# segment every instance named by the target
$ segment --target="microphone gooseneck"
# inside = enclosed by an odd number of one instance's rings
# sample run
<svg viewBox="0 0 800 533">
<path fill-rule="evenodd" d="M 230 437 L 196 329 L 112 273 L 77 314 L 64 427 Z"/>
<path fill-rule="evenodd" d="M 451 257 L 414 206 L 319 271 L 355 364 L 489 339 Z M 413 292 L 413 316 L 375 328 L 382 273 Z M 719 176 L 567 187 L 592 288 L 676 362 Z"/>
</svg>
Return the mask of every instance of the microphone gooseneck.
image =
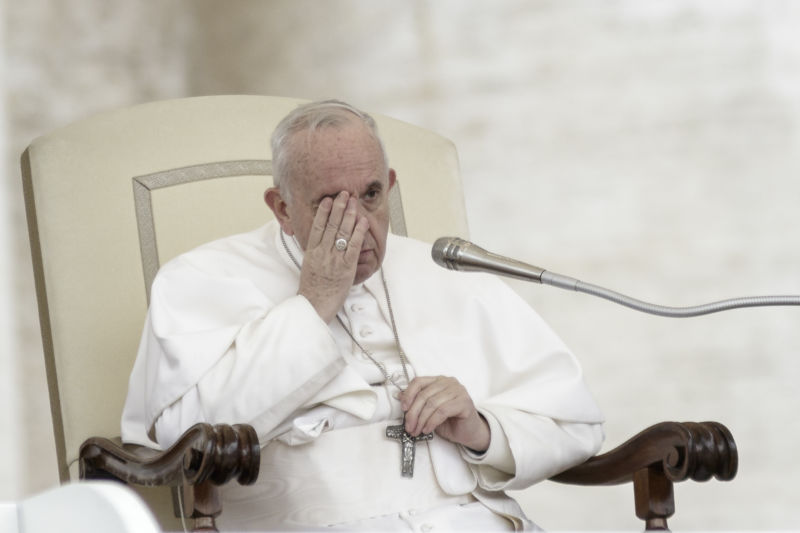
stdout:
<svg viewBox="0 0 800 533">
<path fill-rule="evenodd" d="M 558 287 L 596 296 L 642 312 L 666 317 L 683 318 L 709 314 L 732 309 L 750 307 L 800 305 L 800 296 L 793 295 L 783 296 L 761 296 L 734 298 L 700 305 L 685 307 L 675 307 L 659 305 L 646 302 L 573 278 L 548 271 L 536 266 L 489 252 L 471 242 L 455 237 L 443 237 L 436 240 L 432 248 L 432 259 L 439 265 L 450 270 L 465 271 L 481 271 Z"/>
</svg>

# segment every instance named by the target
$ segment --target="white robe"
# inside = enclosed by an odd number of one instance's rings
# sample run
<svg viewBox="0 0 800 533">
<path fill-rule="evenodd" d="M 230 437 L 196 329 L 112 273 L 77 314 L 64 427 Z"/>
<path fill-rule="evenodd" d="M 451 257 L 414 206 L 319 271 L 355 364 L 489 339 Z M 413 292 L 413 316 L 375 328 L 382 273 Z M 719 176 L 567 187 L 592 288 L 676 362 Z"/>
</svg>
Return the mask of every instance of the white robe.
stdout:
<svg viewBox="0 0 800 533">
<path fill-rule="evenodd" d="M 300 274 L 280 243 L 278 223 L 273 222 L 255 231 L 215 241 L 174 259 L 162 268 L 152 286 L 151 304 L 122 419 L 122 440 L 157 447 L 154 427 L 164 413 L 187 412 L 169 437 L 159 439 L 164 445 L 195 422 L 253 424 L 263 445 L 286 434 L 303 414 L 324 408 L 352 420 L 370 422 L 379 407 L 379 393 L 348 361 L 334 332 L 338 325 L 324 323 L 305 298 L 296 294 Z M 578 362 L 538 315 L 502 282 L 489 275 L 446 271 L 431 261 L 429 245 L 390 234 L 383 267 L 402 345 L 416 375 L 453 375 L 466 387 L 477 407 L 490 423 L 493 444 L 483 457 L 477 457 L 439 437 L 429 442 L 430 462 L 443 495 L 473 494 L 501 514 L 506 499 L 500 491 L 525 488 L 595 454 L 602 442 L 602 415 L 586 388 Z M 363 284 L 373 295 L 383 294 L 379 273 Z M 312 442 L 319 434 L 305 431 L 296 444 Z M 384 322 L 389 320 L 386 302 L 378 298 Z"/>
</svg>

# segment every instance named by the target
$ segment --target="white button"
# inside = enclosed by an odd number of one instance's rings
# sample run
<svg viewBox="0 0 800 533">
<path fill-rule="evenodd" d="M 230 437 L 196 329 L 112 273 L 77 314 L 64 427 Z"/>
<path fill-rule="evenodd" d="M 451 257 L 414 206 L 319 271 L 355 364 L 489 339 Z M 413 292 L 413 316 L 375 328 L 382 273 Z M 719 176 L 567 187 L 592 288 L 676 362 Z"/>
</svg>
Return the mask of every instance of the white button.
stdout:
<svg viewBox="0 0 800 533">
<path fill-rule="evenodd" d="M 409 515 L 413 516 L 417 514 L 417 510 L 415 509 L 409 509 L 408 512 Z"/>
<path fill-rule="evenodd" d="M 364 307 L 360 304 L 357 304 L 355 303 L 351 305 L 351 311 L 356 312 L 358 312 L 363 311 Z"/>
<path fill-rule="evenodd" d="M 373 332 L 372 328 L 369 327 L 369 326 L 365 326 L 361 328 L 359 332 L 360 336 L 365 337 L 370 336 Z"/>
</svg>

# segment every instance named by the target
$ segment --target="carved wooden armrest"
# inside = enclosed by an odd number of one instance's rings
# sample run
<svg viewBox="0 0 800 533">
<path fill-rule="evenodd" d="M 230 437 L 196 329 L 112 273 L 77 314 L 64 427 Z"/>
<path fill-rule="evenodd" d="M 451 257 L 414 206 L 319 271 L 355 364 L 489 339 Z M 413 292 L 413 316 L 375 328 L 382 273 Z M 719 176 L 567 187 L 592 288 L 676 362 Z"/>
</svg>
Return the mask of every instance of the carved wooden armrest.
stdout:
<svg viewBox="0 0 800 533">
<path fill-rule="evenodd" d="M 591 458 L 585 462 L 551 478 L 557 482 L 582 485 L 613 485 L 633 481 L 637 517 L 645 521 L 646 530 L 667 529 L 667 518 L 674 514 L 673 482 L 686 480 L 705 481 L 713 477 L 721 481 L 730 481 L 737 475 L 738 455 L 735 442 L 729 430 L 722 424 L 715 422 L 692 423 L 662 422 L 646 429 L 611 451 Z"/>
<path fill-rule="evenodd" d="M 121 445 L 109 439 L 96 437 L 87 439 L 82 445 L 79 452 L 80 479 L 115 479 L 131 484 L 146 486 L 168 486 L 184 490 L 185 498 L 182 512 L 186 517 L 195 518 L 195 531 L 216 530 L 214 518 L 222 512 L 217 487 L 235 479 L 242 485 L 252 485 L 258 477 L 260 462 L 260 447 L 255 430 L 249 425 L 221 425 L 197 424 L 185 432 L 178 441 L 165 451 L 159 451 L 140 446 Z"/>
</svg>

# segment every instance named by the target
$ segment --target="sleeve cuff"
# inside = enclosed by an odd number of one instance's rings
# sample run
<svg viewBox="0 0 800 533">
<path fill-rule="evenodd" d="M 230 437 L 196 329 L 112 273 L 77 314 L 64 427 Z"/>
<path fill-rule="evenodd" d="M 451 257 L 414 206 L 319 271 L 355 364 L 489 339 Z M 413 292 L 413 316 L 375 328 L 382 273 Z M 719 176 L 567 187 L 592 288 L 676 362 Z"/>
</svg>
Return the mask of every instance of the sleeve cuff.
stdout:
<svg viewBox="0 0 800 533">
<path fill-rule="evenodd" d="M 479 409 L 479 413 L 483 416 L 489 425 L 490 433 L 491 437 L 488 449 L 482 453 L 477 452 L 463 446 L 459 446 L 463 458 L 469 463 L 481 466 L 488 466 L 506 473 L 514 475 L 516 467 L 512 452 L 508 441 L 504 431 L 495 417 L 490 413 Z"/>
</svg>

